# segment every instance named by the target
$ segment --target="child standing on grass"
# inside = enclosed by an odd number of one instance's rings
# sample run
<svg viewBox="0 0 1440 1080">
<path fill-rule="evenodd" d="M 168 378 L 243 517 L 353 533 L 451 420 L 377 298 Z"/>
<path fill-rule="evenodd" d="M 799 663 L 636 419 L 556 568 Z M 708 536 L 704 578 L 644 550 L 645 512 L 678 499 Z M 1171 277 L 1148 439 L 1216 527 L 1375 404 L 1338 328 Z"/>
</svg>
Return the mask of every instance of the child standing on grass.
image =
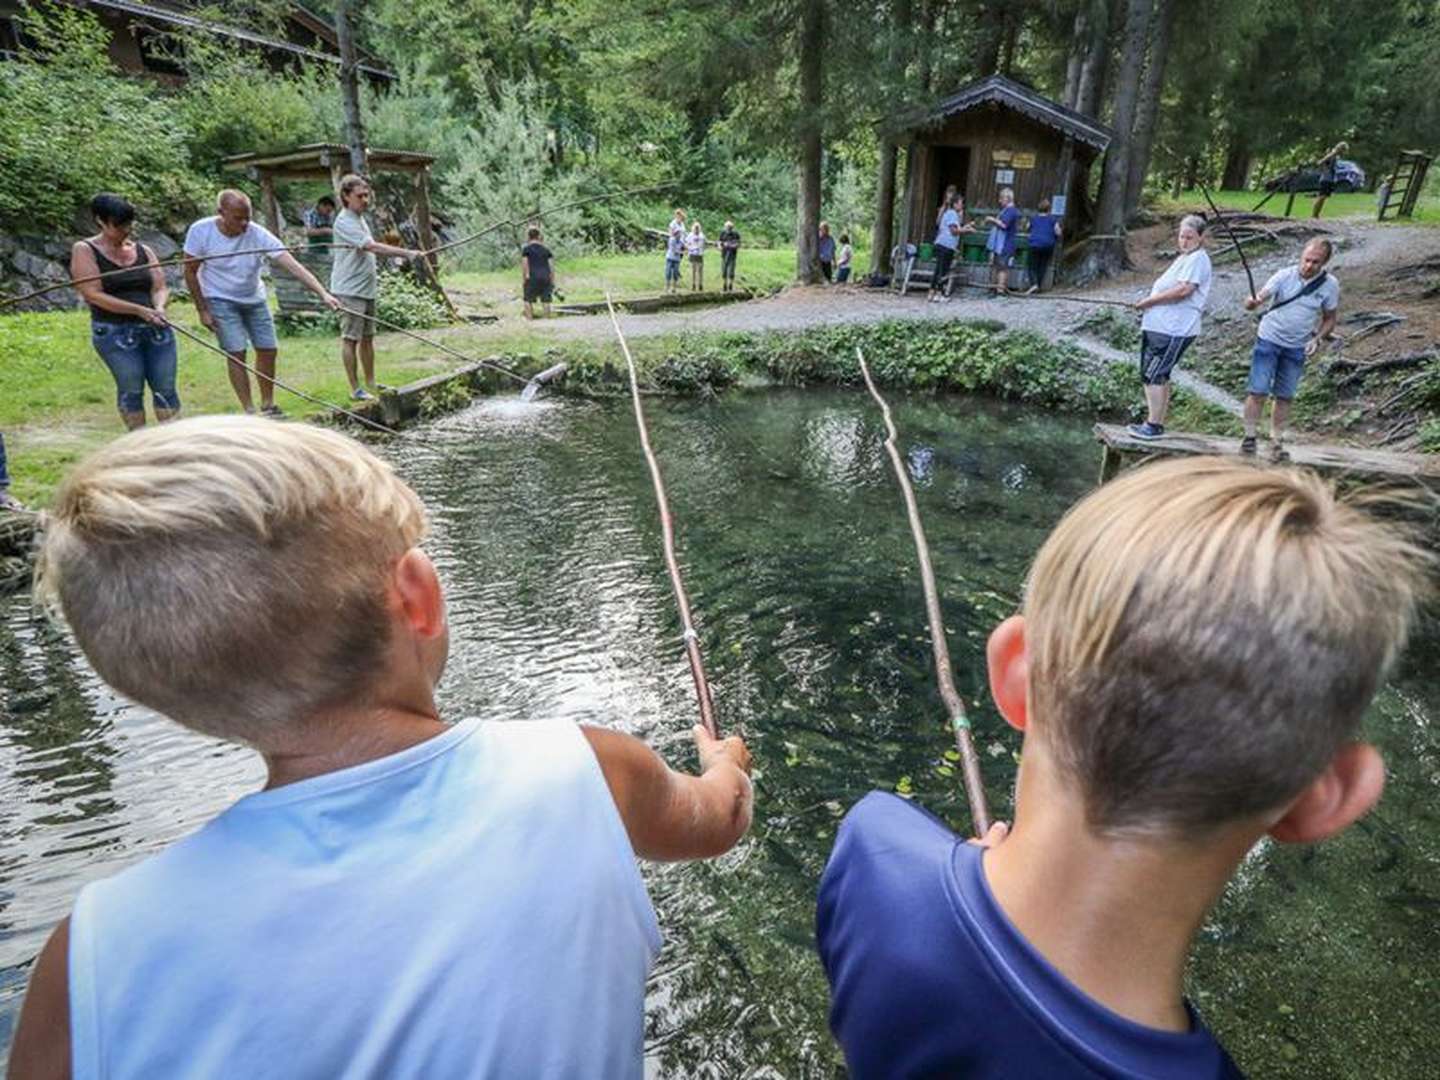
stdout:
<svg viewBox="0 0 1440 1080">
<path fill-rule="evenodd" d="M 449 629 L 441 580 L 423 549 L 426 513 L 415 493 L 360 443 L 315 425 L 208 417 L 140 430 L 107 445 L 79 466 L 59 489 L 38 565 L 38 587 L 60 609 L 93 668 L 120 692 L 195 731 L 251 747 L 265 760 L 268 781 L 187 838 L 83 890 L 35 963 L 10 1061 L 11 1077 L 419 1077 L 642 1076 L 645 981 L 662 941 L 636 860 L 709 858 L 730 849 L 751 821 L 749 755 L 740 739 L 713 740 L 696 728 L 701 776 L 674 772 L 642 742 L 622 733 L 547 719 L 515 723 L 442 719 L 434 694 L 448 655 Z"/>
<path fill-rule="evenodd" d="M 843 284 L 849 280 L 851 272 L 851 265 L 853 258 L 853 250 L 848 234 L 842 234 L 839 239 L 840 245 L 836 271 L 836 284 Z"/>
<path fill-rule="evenodd" d="M 691 272 L 692 291 L 703 291 L 703 279 L 704 257 L 706 239 L 700 223 L 697 219 L 693 224 L 686 243 L 686 250 L 688 254 Z"/>
<path fill-rule="evenodd" d="M 541 229 L 532 226 L 528 231 L 528 242 L 522 249 L 522 280 L 525 318 L 534 320 L 533 303 L 538 300 L 543 304 L 544 315 L 550 315 L 554 284 L 552 253 L 542 242 Z"/>
<path fill-rule="evenodd" d="M 1359 740 L 1361 719 L 1402 646 L 1435 558 L 1414 537 L 1344 500 L 1314 473 L 1256 467 L 1235 458 L 1192 458 L 1146 464 L 1101 487 L 1069 512 L 1042 547 L 1028 576 L 1022 611 L 994 629 L 987 650 L 990 689 L 1002 716 L 1023 735 L 1013 829 L 996 824 L 984 843 L 967 842 L 922 809 L 889 793 L 871 793 L 843 821 L 819 890 L 818 947 L 832 990 L 831 1024 L 854 1077 L 1065 1077 L 1218 1080 L 1241 1075 L 1184 996 L 1183 978 L 1191 942 L 1248 852 L 1265 838 L 1309 845 L 1345 830 L 1376 805 L 1386 770 L 1375 748 Z"/>
<path fill-rule="evenodd" d="M 738 251 L 741 245 L 741 236 L 734 226 L 734 222 L 728 219 L 718 237 L 722 259 L 722 291 L 728 292 L 734 289 Z"/>
</svg>

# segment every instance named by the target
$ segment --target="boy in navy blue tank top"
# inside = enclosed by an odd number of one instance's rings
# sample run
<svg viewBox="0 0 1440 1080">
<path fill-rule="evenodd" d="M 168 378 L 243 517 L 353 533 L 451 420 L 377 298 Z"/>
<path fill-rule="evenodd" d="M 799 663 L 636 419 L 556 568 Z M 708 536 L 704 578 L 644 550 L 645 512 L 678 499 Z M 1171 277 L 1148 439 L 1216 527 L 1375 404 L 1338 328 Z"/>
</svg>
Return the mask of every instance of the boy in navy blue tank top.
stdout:
<svg viewBox="0 0 1440 1080">
<path fill-rule="evenodd" d="M 1266 834 L 1279 841 L 1314 842 L 1337 833 L 1368 811 L 1382 793 L 1385 767 L 1374 747 L 1356 740 L 1360 719 L 1403 642 L 1432 557 L 1396 526 L 1368 517 L 1313 475 L 1212 458 L 1150 464 L 1106 485 L 1073 508 L 1042 547 L 1028 578 L 1023 609 L 992 632 L 987 653 L 991 692 L 1006 721 L 1025 734 L 1012 828 L 997 824 L 983 842 L 964 842 L 934 817 L 891 794 L 871 793 L 845 818 L 819 890 L 818 946 L 832 989 L 831 1025 L 856 1077 L 1232 1077 L 1239 1071 L 1182 995 L 1182 978 L 1191 939 L 1243 857 Z"/>
</svg>

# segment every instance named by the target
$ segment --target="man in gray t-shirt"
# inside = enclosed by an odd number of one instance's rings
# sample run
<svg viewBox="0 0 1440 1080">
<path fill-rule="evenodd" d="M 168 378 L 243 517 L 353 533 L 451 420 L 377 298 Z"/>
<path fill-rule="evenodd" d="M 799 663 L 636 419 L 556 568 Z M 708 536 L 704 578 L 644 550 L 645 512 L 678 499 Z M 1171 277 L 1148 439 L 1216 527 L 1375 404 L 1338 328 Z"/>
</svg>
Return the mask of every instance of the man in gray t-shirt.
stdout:
<svg viewBox="0 0 1440 1080">
<path fill-rule="evenodd" d="M 1258 294 L 1247 299 L 1243 305 L 1250 311 L 1269 301 L 1270 305 L 1259 325 L 1244 410 L 1245 435 L 1241 445 L 1241 453 L 1256 453 L 1256 433 L 1267 396 L 1273 398 L 1271 425 L 1272 453 L 1278 460 L 1288 456 L 1282 445 L 1290 408 L 1307 358 L 1315 352 L 1321 339 L 1329 338 L 1336 322 L 1340 290 L 1338 281 L 1325 268 L 1332 254 L 1331 241 L 1317 236 L 1305 245 L 1298 264 L 1275 272 Z"/>
<path fill-rule="evenodd" d="M 341 179 L 340 192 L 343 208 L 333 222 L 334 251 L 329 291 L 343 304 L 340 319 L 343 361 L 353 400 L 361 401 L 372 400 L 379 387 L 375 380 L 373 347 L 375 305 L 378 281 L 376 255 L 406 258 L 424 257 L 420 252 L 375 241 L 365 217 L 372 195 L 368 181 L 352 173 Z M 357 356 L 369 389 L 362 388 L 357 377 Z"/>
</svg>

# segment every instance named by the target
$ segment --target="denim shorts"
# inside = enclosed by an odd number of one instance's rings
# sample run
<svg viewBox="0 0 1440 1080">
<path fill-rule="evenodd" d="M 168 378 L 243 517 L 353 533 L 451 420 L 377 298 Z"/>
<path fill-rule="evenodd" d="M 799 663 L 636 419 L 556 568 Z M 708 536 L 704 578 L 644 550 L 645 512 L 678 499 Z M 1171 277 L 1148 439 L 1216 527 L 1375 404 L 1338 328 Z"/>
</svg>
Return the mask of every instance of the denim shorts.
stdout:
<svg viewBox="0 0 1440 1080">
<path fill-rule="evenodd" d="M 1172 371 L 1195 338 L 1191 336 L 1187 337 L 1173 336 L 1152 331 L 1143 331 L 1139 365 L 1142 385 L 1161 385 L 1169 382 Z"/>
<path fill-rule="evenodd" d="M 216 322 L 216 334 L 222 349 L 231 354 L 243 354 L 248 344 L 257 350 L 272 350 L 278 347 L 274 325 L 267 302 L 244 303 L 213 297 L 207 302 Z"/>
<path fill-rule="evenodd" d="M 158 327 L 145 323 L 110 323 L 97 320 L 92 322 L 92 343 L 116 380 L 118 410 L 123 413 L 144 413 L 144 388 L 149 383 L 155 409 L 175 411 L 181 407 L 176 387 L 177 355 L 174 331 L 168 327 Z"/>
<path fill-rule="evenodd" d="M 679 258 L 666 258 L 665 265 L 665 281 L 679 281 L 681 274 L 681 263 Z"/>
<path fill-rule="evenodd" d="M 1258 337 L 1253 352 L 1247 393 L 1259 396 L 1271 396 L 1284 400 L 1291 400 L 1295 396 L 1306 360 L 1303 346 L 1285 347 Z"/>
</svg>

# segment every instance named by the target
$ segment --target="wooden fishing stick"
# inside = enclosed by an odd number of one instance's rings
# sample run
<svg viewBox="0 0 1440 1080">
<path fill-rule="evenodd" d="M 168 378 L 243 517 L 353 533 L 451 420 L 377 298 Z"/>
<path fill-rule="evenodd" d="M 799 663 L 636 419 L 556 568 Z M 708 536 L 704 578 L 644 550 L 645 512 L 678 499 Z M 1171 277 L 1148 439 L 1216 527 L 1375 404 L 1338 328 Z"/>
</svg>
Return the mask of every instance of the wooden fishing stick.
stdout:
<svg viewBox="0 0 1440 1080">
<path fill-rule="evenodd" d="M 397 431 L 362 415 L 302 391 L 273 376 L 264 373 L 242 360 L 238 360 L 222 349 L 184 327 L 172 322 L 166 322 L 171 329 L 202 347 L 218 354 L 228 362 L 237 364 L 262 379 L 298 397 L 344 416 L 372 429 L 388 435 L 399 435 Z"/>
<path fill-rule="evenodd" d="M 976 836 L 983 839 L 991 824 L 984 791 L 978 756 L 974 746 L 970 723 L 961 698 L 955 686 L 936 585 L 927 542 L 919 514 L 918 505 L 909 476 L 896 445 L 897 432 L 889 406 L 873 382 L 862 350 L 857 345 L 856 352 L 867 389 L 882 411 L 888 434 L 884 444 L 903 495 L 920 568 L 939 690 L 947 709 L 961 760 L 963 780 Z"/>
<path fill-rule="evenodd" d="M 632 400 L 641 444 L 650 471 L 661 521 L 665 559 L 683 628 L 683 637 L 690 669 L 698 700 L 702 724 L 712 738 L 720 738 L 713 712 L 713 701 L 691 615 L 690 605 L 683 583 L 676 555 L 673 522 L 659 465 L 650 443 L 647 425 L 645 420 L 634 360 L 618 321 L 608 290 L 606 296 L 607 308 L 623 354 L 627 362 Z"/>
<path fill-rule="evenodd" d="M 1257 292 L 1253 275 L 1241 244 L 1213 199 L 1206 185 L 1201 180 L 1200 188 L 1208 204 L 1231 240 L 1244 268 L 1252 297 L 1256 296 Z"/>
</svg>

